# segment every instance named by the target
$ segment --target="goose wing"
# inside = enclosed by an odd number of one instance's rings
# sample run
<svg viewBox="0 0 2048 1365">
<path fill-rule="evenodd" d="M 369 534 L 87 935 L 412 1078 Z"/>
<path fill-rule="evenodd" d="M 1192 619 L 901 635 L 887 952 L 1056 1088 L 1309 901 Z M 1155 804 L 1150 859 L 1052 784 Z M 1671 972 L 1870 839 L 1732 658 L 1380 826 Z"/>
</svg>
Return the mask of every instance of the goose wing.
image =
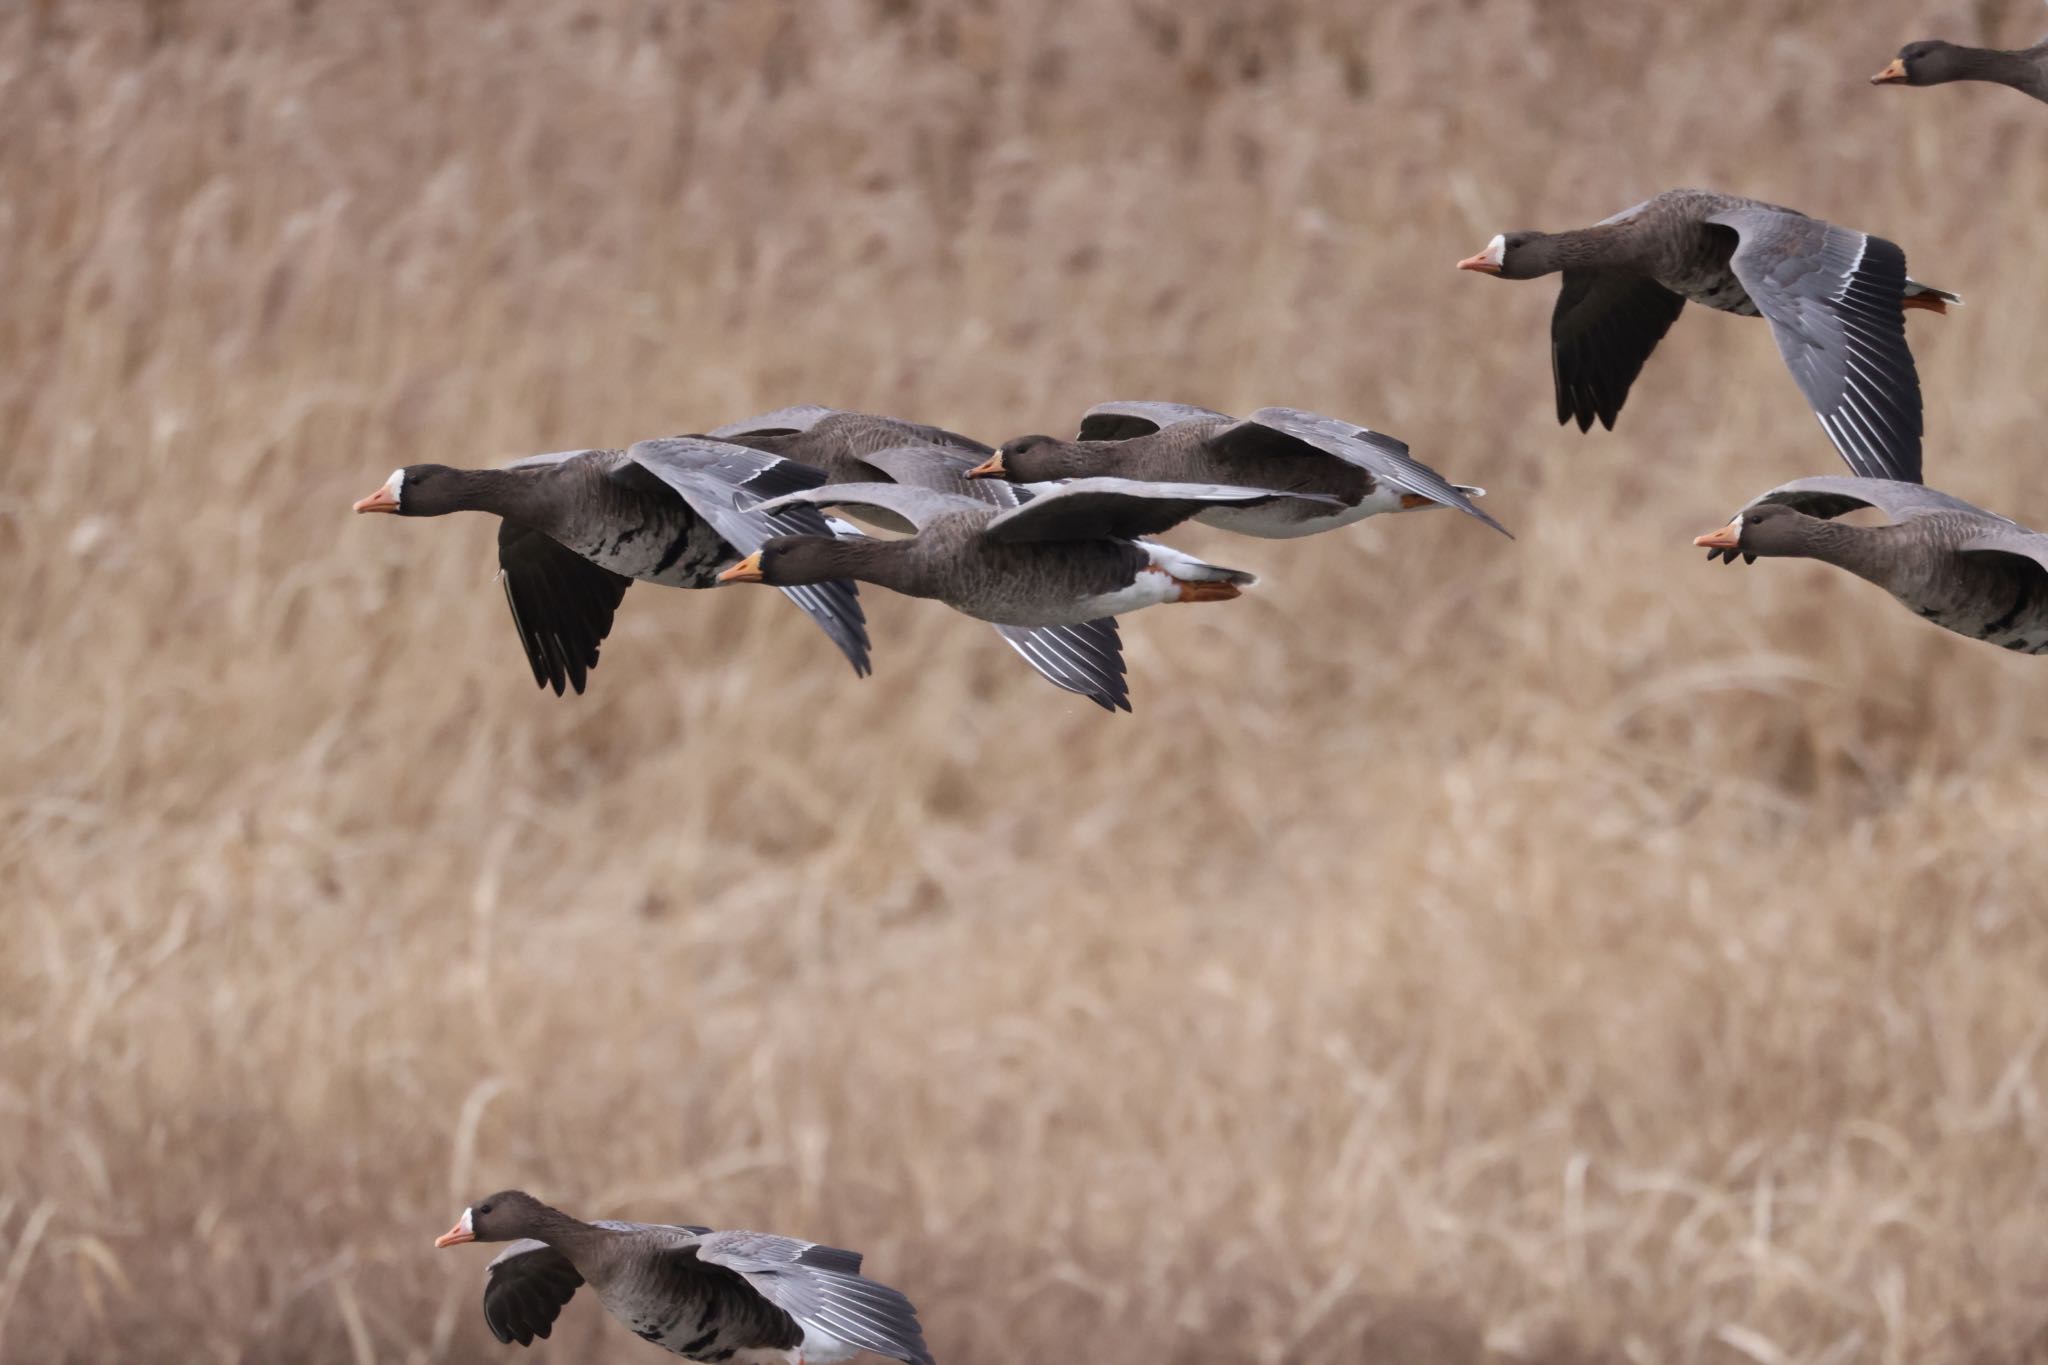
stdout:
<svg viewBox="0 0 2048 1365">
<path fill-rule="evenodd" d="M 1084 441 L 1117 441 L 1145 435 L 1185 421 L 1208 421 L 1227 422 L 1232 419 L 1226 414 L 1198 406 L 1170 402 L 1125 400 L 1116 400 L 1095 405 L 1084 413 L 1077 439 Z"/>
<path fill-rule="evenodd" d="M 597 664 L 600 645 L 610 631 L 616 610 L 632 580 L 585 559 L 537 530 L 501 519 L 498 536 L 500 575 L 516 629 L 538 685 L 562 695 L 567 685 L 580 695 L 585 689 L 587 672 Z"/>
<path fill-rule="evenodd" d="M 1397 439 L 1342 420 L 1288 407 L 1266 407 L 1210 436 L 1210 445 L 1223 453 L 1254 458 L 1283 444 L 1301 444 L 1364 469 L 1376 479 L 1400 490 L 1461 511 L 1505 535 L 1510 535 L 1503 526 L 1473 503 L 1471 495 L 1410 455 L 1408 446 Z"/>
<path fill-rule="evenodd" d="M 1783 359 L 1839 453 L 1858 476 L 1912 482 L 1921 480 L 1922 401 L 1917 373 L 1906 339 L 1903 309 L 1907 280 L 1904 252 L 1893 242 L 1789 211 L 1754 204 L 1709 215 L 1706 221 L 1734 230 L 1739 240 L 1729 265 L 1771 326 Z"/>
<path fill-rule="evenodd" d="M 488 1326 L 498 1341 L 529 1346 L 535 1338 L 547 1339 L 560 1312 L 584 1281 L 565 1255 L 542 1241 L 523 1239 L 511 1243 L 487 1265 L 482 1309 Z"/>
<path fill-rule="evenodd" d="M 1813 517 L 1832 518 L 1863 508 L 1875 508 L 1895 522 L 1934 512 L 1957 511 L 2001 521 L 2006 520 L 1952 495 L 1912 482 L 1842 476 L 1818 476 L 1787 482 L 1753 498 L 1743 509 L 1765 503 L 1783 503 Z"/>
<path fill-rule="evenodd" d="M 1580 268 L 1565 270 L 1551 325 L 1553 375 L 1559 423 L 1574 422 L 1585 432 L 1597 420 L 1611 430 L 1636 377 L 1684 307 L 1685 298 L 1644 277 L 1619 271 Z"/>
<path fill-rule="evenodd" d="M 1151 482 L 1109 477 L 1090 477 L 1041 486 L 1029 502 L 991 518 L 985 532 L 992 540 L 1011 542 L 1113 538 L 1130 539 L 1161 533 L 1209 507 L 1230 505 L 1253 506 L 1279 498 L 1342 506 L 1341 500 L 1324 495 L 1216 484 Z"/>
<path fill-rule="evenodd" d="M 909 1365 L 934 1365 L 913 1306 L 902 1293 L 858 1274 L 859 1254 L 795 1239 L 748 1232 L 715 1232 L 698 1239 L 695 1249 L 700 1261 L 735 1272 L 754 1290 L 805 1328 Z"/>
<path fill-rule="evenodd" d="M 969 479 L 966 474 L 984 459 L 954 446 L 920 442 L 891 447 L 864 457 L 866 463 L 900 484 L 957 495 L 1003 510 L 1020 505 L 1031 496 L 1024 487 L 1001 479 Z"/>
<path fill-rule="evenodd" d="M 817 487 L 825 477 L 820 471 L 786 459 L 715 440 L 681 437 L 636 442 L 626 453 L 627 465 L 645 471 L 682 497 L 739 554 L 752 553 L 777 535 L 830 535 L 825 519 L 813 506 L 767 506 L 782 495 Z M 864 616 L 852 583 L 838 581 L 780 590 L 808 613 L 863 677 L 871 671 Z M 625 482 L 635 478 L 622 467 Z"/>
<path fill-rule="evenodd" d="M 1047 679 L 1063 689 L 1085 696 L 1106 710 L 1131 710 L 1119 630 L 1114 618 L 1105 618 L 1077 625 L 1030 627 L 1002 625 L 994 627 L 1006 643 Z"/>
</svg>

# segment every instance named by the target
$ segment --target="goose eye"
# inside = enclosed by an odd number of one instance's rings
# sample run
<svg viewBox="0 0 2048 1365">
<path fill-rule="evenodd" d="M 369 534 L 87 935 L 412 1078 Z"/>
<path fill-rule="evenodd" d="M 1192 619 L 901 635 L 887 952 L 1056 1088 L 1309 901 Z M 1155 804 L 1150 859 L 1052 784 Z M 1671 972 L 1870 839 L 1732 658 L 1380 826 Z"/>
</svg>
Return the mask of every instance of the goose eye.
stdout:
<svg viewBox="0 0 2048 1365">
<path fill-rule="evenodd" d="M 477 1214 L 487 1214 L 491 1212 L 492 1206 L 490 1203 L 484 1203 L 478 1207 Z"/>
</svg>

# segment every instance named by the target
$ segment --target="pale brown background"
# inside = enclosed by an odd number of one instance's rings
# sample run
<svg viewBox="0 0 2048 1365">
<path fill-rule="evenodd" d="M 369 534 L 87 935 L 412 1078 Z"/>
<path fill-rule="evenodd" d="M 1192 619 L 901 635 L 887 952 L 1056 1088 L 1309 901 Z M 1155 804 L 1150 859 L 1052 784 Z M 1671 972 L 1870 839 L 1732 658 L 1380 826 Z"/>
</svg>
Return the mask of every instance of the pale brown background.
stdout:
<svg viewBox="0 0 2048 1365">
<path fill-rule="evenodd" d="M 485 1252 L 428 1249 L 469 1197 L 517 1183 L 579 1212 L 756 1226 L 853 1245 L 918 1301 L 942 1361 L 1796 1363 L 2038 1361 L 2048 1347 L 2048 668 L 1924 626 L 1869 587 L 1813 564 L 1711 569 L 1688 542 L 1772 482 L 1840 468 L 1758 323 L 1688 312 L 1609 435 L 1555 425 L 1543 333 L 1555 291 L 1451 270 L 1501 228 L 1584 224 L 1673 184 L 1748 192 L 1889 235 L 1968 308 L 1910 322 L 1926 390 L 1931 480 L 2019 517 L 2047 521 L 2048 108 L 1992 87 L 1877 91 L 1865 77 L 1925 31 L 2019 44 L 2048 22 L 2035 4 L 1130 2 L 77 3 L 11 7 L 0 21 L 0 772 L 0 1354 L 13 1361 L 629 1361 L 653 1354 L 583 1300 L 531 1357 L 491 1342 L 476 1307 Z M 1245 600 L 1129 619 L 1136 716 L 1113 718 L 1040 682 L 984 628 L 934 605 L 867 593 L 879 672 L 858 683 L 803 616 L 767 592 L 632 590 L 585 698 L 535 692 L 492 577 L 492 522 L 351 518 L 346 508 L 402 461 L 470 463 L 685 430 L 798 400 L 891 411 L 989 436 L 1061 430 L 1106 397 L 1308 406 L 1392 430 L 1452 478 L 1487 484 L 1514 544 L 1447 513 L 1390 519 L 1296 544 L 1185 531 L 1174 542 L 1267 575 Z"/>
</svg>

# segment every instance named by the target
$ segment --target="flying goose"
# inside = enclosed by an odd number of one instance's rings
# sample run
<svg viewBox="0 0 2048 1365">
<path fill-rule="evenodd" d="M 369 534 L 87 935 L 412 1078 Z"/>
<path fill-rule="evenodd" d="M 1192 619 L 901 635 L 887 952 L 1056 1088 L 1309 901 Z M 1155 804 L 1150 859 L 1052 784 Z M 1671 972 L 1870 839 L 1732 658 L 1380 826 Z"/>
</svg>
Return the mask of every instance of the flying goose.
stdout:
<svg viewBox="0 0 2048 1365">
<path fill-rule="evenodd" d="M 501 575 L 512 615 L 538 685 L 581 693 L 627 586 L 635 578 L 670 587 L 711 588 L 719 571 L 778 535 L 829 533 L 818 510 L 800 505 L 767 513 L 758 506 L 765 498 L 819 486 L 824 476 L 800 464 L 700 437 L 641 441 L 626 450 L 592 449 L 534 456 L 493 469 L 459 469 L 432 463 L 398 468 L 378 490 L 354 503 L 354 511 L 428 517 L 472 509 L 498 514 Z M 787 590 L 863 676 L 870 671 L 864 618 L 851 583 L 822 582 Z"/>
<path fill-rule="evenodd" d="M 1113 616 L 1082 623 L 1041 625 L 993 624 L 999 636 L 1045 678 L 1061 688 L 1082 695 L 1107 710 L 1131 710 L 1119 628 Z M 967 478 L 979 456 L 953 447 L 922 442 L 870 452 L 861 462 L 875 474 L 905 485 L 973 498 L 1000 512 L 1020 506 L 1034 495 L 1031 489 L 1016 484 Z M 899 515 L 853 505 L 843 510 L 864 515 L 874 524 L 908 532 L 916 529 Z M 835 521 L 835 532 L 860 536 L 858 530 Z"/>
<path fill-rule="evenodd" d="M 1457 267 L 1514 280 L 1564 273 L 1552 323 L 1552 357 L 1559 420 L 1588 430 L 1595 418 L 1611 429 L 1633 381 L 1688 299 L 1717 310 L 1768 319 L 1786 364 L 1839 452 L 1857 475 L 1917 482 L 1921 476 L 1922 408 L 1917 374 L 1906 341 L 1902 308 L 1919 307 L 1942 313 L 1959 297 L 1908 279 L 1902 250 L 1888 241 L 1772 205 L 1700 189 L 1667 191 L 1589 228 L 1551 234 L 1529 231 L 1504 232 Z"/>
<path fill-rule="evenodd" d="M 1746 505 L 1725 527 L 1694 539 L 1713 558 L 1801 557 L 1821 560 L 1877 584 L 1924 618 L 1953 632 L 2029 654 L 2048 652 L 2048 537 L 1950 495 L 1917 484 L 1832 476 L 1802 479 L 1771 489 Z M 1832 519 L 1861 508 L 1875 508 L 1891 520 L 1883 526 L 1848 525 Z"/>
<path fill-rule="evenodd" d="M 1870 78 L 1872 84 L 1934 85 L 1960 81 L 1979 81 L 2009 86 L 2039 100 L 2048 101 L 2048 40 L 2018 51 L 1966 47 L 1939 40 L 1922 40 L 1906 44 L 1884 69 Z"/>
<path fill-rule="evenodd" d="M 1113 401 L 1088 409 L 1075 442 L 1035 434 L 1007 441 L 969 475 L 1027 482 L 1105 475 L 1148 481 L 1242 485 L 1323 495 L 1332 501 L 1274 500 L 1251 506 L 1216 506 L 1197 514 L 1196 520 L 1239 533 L 1268 538 L 1293 538 L 1340 527 L 1379 513 L 1440 506 L 1456 508 L 1507 535 L 1505 528 L 1470 501 L 1485 490 L 1451 483 L 1410 456 L 1405 443 L 1354 424 L 1287 407 L 1264 407 L 1242 421 L 1209 409 L 1169 402 Z"/>
<path fill-rule="evenodd" d="M 890 510 L 918 527 L 916 536 L 897 540 L 808 536 L 778 537 L 719 576 L 721 582 L 755 582 L 784 587 L 840 577 L 869 582 L 904 594 L 938 599 L 966 614 L 1006 626 L 1078 625 L 1164 602 L 1234 599 L 1254 575 L 1209 564 L 1140 537 L 1167 529 L 1206 507 L 1280 498 L 1331 499 L 1260 489 L 1092 478 L 1051 486 L 1012 510 L 997 512 L 966 496 L 898 484 L 853 484 L 806 490 L 769 503 L 770 508 L 803 502 Z"/>
<path fill-rule="evenodd" d="M 911 1365 L 934 1365 L 913 1306 L 903 1293 L 860 1275 L 861 1254 L 786 1237 L 749 1232 L 605 1220 L 585 1223 L 521 1191 L 504 1191 L 466 1207 L 455 1226 L 435 1240 L 436 1249 L 472 1242 L 512 1242 L 488 1266 L 482 1307 L 487 1324 L 500 1342 L 526 1345 L 548 1336 L 563 1306 L 586 1281 L 604 1308 L 645 1340 L 692 1361 L 736 1365 L 828 1365 L 867 1351 Z"/>
<path fill-rule="evenodd" d="M 744 444 L 817 467 L 830 484 L 886 480 L 973 497 L 1000 511 L 1020 505 L 1031 494 L 1013 486 L 969 479 L 968 472 L 992 449 L 985 444 L 944 429 L 888 417 L 799 404 L 716 428 L 712 436 Z M 1036 626 L 999 624 L 994 627 L 1008 645 L 1057 687 L 1080 694 L 1109 710 L 1130 709 L 1118 628 L 1111 617 L 1086 623 Z M 881 529 L 908 534 L 915 528 L 897 514 L 878 507 L 841 509 Z M 835 522 L 835 528 L 858 536 L 857 529 Z"/>
</svg>

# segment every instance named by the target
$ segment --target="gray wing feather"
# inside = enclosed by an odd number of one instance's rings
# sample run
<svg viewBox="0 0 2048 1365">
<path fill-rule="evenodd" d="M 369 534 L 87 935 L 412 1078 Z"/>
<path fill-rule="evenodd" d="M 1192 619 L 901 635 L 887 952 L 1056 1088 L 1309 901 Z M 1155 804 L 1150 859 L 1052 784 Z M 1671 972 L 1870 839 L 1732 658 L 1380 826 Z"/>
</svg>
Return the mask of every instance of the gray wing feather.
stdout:
<svg viewBox="0 0 2048 1365">
<path fill-rule="evenodd" d="M 625 457 L 673 489 L 740 554 L 751 553 L 778 535 L 830 535 L 823 514 L 811 507 L 770 506 L 776 495 L 818 485 L 825 476 L 811 467 L 739 446 L 705 438 L 678 437 L 636 442 Z M 781 590 L 808 613 L 863 677 L 871 671 L 864 616 L 853 584 L 838 581 Z"/>
<path fill-rule="evenodd" d="M 1208 507 L 1223 505 L 1252 505 L 1280 498 L 1342 506 L 1341 500 L 1329 496 L 1217 484 L 1152 482 L 1109 477 L 1090 477 L 1047 486 L 1026 504 L 995 516 L 987 525 L 986 534 L 995 540 L 1009 542 L 1138 537 L 1162 533 Z"/>
<path fill-rule="evenodd" d="M 1106 618 L 1074 626 L 1027 627 L 1002 625 L 995 628 L 1009 646 L 1056 686 L 1084 696 L 1106 710 L 1131 710 L 1119 632 L 1115 618 Z"/>
<path fill-rule="evenodd" d="M 507 463 L 503 468 L 516 468 L 557 464 L 584 456 L 617 453 L 603 448 L 586 448 L 580 449 L 531 455 Z"/>
<path fill-rule="evenodd" d="M 698 1241 L 698 1259 L 734 1271 L 767 1300 L 808 1330 L 814 1328 L 859 1348 L 914 1365 L 934 1365 L 913 1306 L 901 1292 L 865 1277 L 833 1268 L 855 1254 L 787 1238 L 746 1232 L 715 1232 Z"/>
<path fill-rule="evenodd" d="M 776 512 L 799 505 L 857 507 L 894 514 L 919 529 L 942 516 L 963 512 L 987 512 L 988 504 L 968 496 L 904 484 L 886 483 L 849 483 L 806 489 L 774 498 L 762 504 L 760 510 Z"/>
<path fill-rule="evenodd" d="M 1918 483 L 1921 477 L 1922 401 L 1917 373 L 1906 339 L 1902 307 L 1907 279 L 1904 253 L 1895 243 L 1798 214 L 1764 207 L 1744 207 L 1710 215 L 1707 221 L 1735 230 L 1740 240 L 1729 265 L 1770 324 L 1785 363 L 1835 446 L 1857 475 Z"/>
<path fill-rule="evenodd" d="M 1345 421 L 1288 407 L 1267 407 L 1258 410 L 1238 426 L 1251 425 L 1275 431 L 1362 468 L 1375 477 L 1399 489 L 1461 511 L 1512 539 L 1505 527 L 1473 503 L 1470 497 L 1434 470 L 1411 457 L 1408 446 L 1397 439 Z M 1227 428 L 1211 437 L 1212 443 L 1227 447 L 1235 428 Z"/>
<path fill-rule="evenodd" d="M 756 415 L 715 428 L 707 434 L 714 439 L 728 439 L 745 435 L 760 435 L 806 431 L 824 418 L 833 415 L 838 409 L 812 404 L 799 404 Z"/>
<path fill-rule="evenodd" d="M 1170 402 L 1117 400 L 1094 405 L 1083 415 L 1077 438 L 1084 441 L 1117 441 L 1148 434 L 1185 421 L 1231 421 L 1229 415 L 1198 406 Z"/>
</svg>

